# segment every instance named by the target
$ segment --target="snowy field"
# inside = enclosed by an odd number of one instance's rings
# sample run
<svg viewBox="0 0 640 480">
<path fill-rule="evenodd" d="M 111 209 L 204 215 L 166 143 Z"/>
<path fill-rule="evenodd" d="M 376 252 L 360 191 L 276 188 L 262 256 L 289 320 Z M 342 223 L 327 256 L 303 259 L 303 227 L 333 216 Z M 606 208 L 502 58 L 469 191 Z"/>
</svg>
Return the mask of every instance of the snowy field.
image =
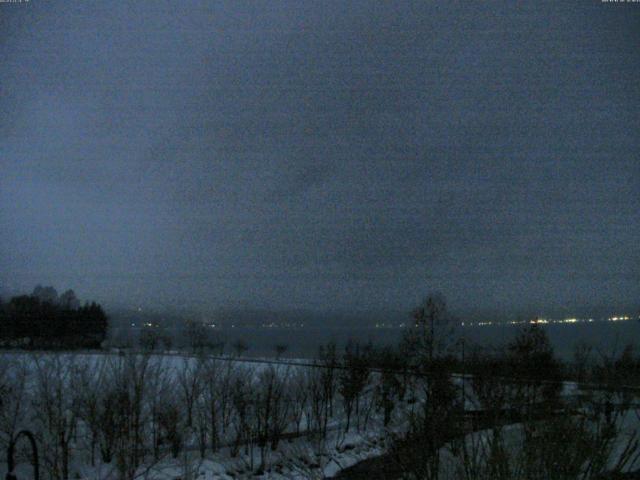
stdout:
<svg viewBox="0 0 640 480">
<path fill-rule="evenodd" d="M 25 429 L 34 433 L 39 447 L 41 478 L 61 478 L 94 480 L 125 479 L 171 480 L 229 478 L 330 478 L 361 461 L 387 453 L 390 438 L 406 430 L 409 418 L 425 401 L 418 379 L 394 379 L 396 392 L 386 398 L 382 373 L 374 371 L 347 370 L 300 360 L 241 359 L 184 355 L 176 353 L 152 355 L 107 353 L 12 353 L 0 354 L 0 447 L 5 453 L 9 440 Z M 607 459 L 612 469 L 636 438 L 640 427 L 638 409 L 632 399 L 591 392 L 592 405 L 601 405 L 613 398 L 619 408 L 614 418 L 615 436 L 607 440 Z M 442 479 L 457 479 L 471 455 L 480 459 L 491 451 L 495 430 L 481 430 L 442 447 Z M 473 412 L 488 408 L 473 390 L 473 377 L 454 374 L 452 385 L 460 399 L 464 395 L 464 411 Z M 516 460 L 524 445 L 525 425 L 513 422 L 499 428 L 501 446 Z M 33 477 L 31 463 L 22 446 L 18 451 L 16 471 L 19 479 Z M 564 382 L 560 394 L 566 403 L 587 394 L 574 382 Z M 640 468 L 635 453 L 626 460 L 624 472 Z M 386 424 L 383 405 L 393 403 Z M 6 458 L 1 459 L 0 476 L 6 475 Z M 602 422 L 586 423 L 588 429 L 602 428 Z M 581 407 L 573 416 L 591 413 Z M 462 443 L 466 454 L 460 457 Z"/>
<path fill-rule="evenodd" d="M 340 394 L 338 370 L 331 371 L 332 379 L 327 378 L 327 369 L 310 367 L 308 360 L 287 360 L 287 364 L 276 364 L 253 359 L 199 358 L 174 354 L 169 355 L 65 354 L 10 353 L 1 355 L 0 386 L 3 396 L 1 419 L 1 445 L 4 452 L 9 439 L 23 428 L 34 432 L 39 442 L 41 477 L 67 476 L 74 479 L 143 478 L 147 479 L 224 478 L 326 478 L 359 461 L 382 453 L 387 430 L 382 424 L 375 374 L 368 374 L 352 404 L 348 431 L 345 405 Z M 21 454 L 16 471 L 21 479 L 32 476 L 29 458 Z M 403 422 L 397 408 L 387 428 L 394 429 Z M 5 476 L 7 463 L 3 460 L 0 475 Z M 137 449 L 139 457 L 135 458 L 129 449 Z"/>
</svg>

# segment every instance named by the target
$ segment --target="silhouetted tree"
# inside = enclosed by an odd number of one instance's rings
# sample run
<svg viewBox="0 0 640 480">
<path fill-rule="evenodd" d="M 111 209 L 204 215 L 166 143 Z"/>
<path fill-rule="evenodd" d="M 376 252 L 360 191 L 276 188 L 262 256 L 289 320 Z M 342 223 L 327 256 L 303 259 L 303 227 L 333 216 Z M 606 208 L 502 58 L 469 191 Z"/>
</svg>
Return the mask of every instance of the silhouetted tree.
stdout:
<svg viewBox="0 0 640 480">
<path fill-rule="evenodd" d="M 238 339 L 233 345 L 233 347 L 235 351 L 237 356 L 242 356 L 249 348 L 248 344 L 242 339 Z"/>
<path fill-rule="evenodd" d="M 142 349 L 146 351 L 152 351 L 156 349 L 160 340 L 158 333 L 153 327 L 143 327 L 140 332 L 139 339 L 139 344 Z"/>
<path fill-rule="evenodd" d="M 80 303 L 73 290 L 69 289 L 62 294 L 59 298 L 58 302 L 61 307 L 67 309 L 76 310 L 80 307 Z"/>
<path fill-rule="evenodd" d="M 360 397 L 367 383 L 370 374 L 369 367 L 369 357 L 368 353 L 370 349 L 364 348 L 350 339 L 345 348 L 345 352 L 343 358 L 343 367 L 340 372 L 338 378 L 339 391 L 342 397 L 346 419 L 345 432 L 349 431 L 353 411 L 359 412 Z"/>
<path fill-rule="evenodd" d="M 382 369 L 378 381 L 375 392 L 378 405 L 383 409 L 383 422 L 385 427 L 389 425 L 392 412 L 397 402 L 401 398 L 402 392 L 402 383 L 400 378 L 401 374 L 395 372 L 402 372 L 403 362 L 398 353 L 391 346 L 387 346 L 379 349 L 374 352 L 373 360 L 375 367 Z"/>
<path fill-rule="evenodd" d="M 406 332 L 403 339 L 403 348 L 418 365 L 432 362 L 436 356 L 441 356 L 445 351 L 449 334 L 447 328 L 450 321 L 445 298 L 442 294 L 436 292 L 428 295 L 419 307 L 414 309 L 412 313 L 413 325 Z"/>
<path fill-rule="evenodd" d="M 45 287 L 40 286 L 42 285 L 37 285 L 34 289 L 32 296 L 35 297 L 42 302 L 45 302 L 53 304 L 58 304 L 58 294 L 55 288 L 51 286 Z"/>
<path fill-rule="evenodd" d="M 284 344 L 278 344 L 274 347 L 276 354 L 276 358 L 279 359 L 288 349 L 288 345 Z"/>
<path fill-rule="evenodd" d="M 516 406 L 520 408 L 522 412 L 530 412 L 532 408 L 546 404 L 554 405 L 560 390 L 560 383 L 551 380 L 560 380 L 560 363 L 555 359 L 554 352 L 548 337 L 544 329 L 536 324 L 529 324 L 521 330 L 507 346 L 507 375 L 515 380 L 513 387 L 515 396 L 513 400 Z"/>
<path fill-rule="evenodd" d="M 71 348 L 82 347 L 99 348 L 106 337 L 108 323 L 108 319 L 101 306 L 94 302 L 79 308 L 70 308 L 69 305 L 75 304 L 75 297 L 70 294 L 66 295 L 66 304 L 50 301 L 53 297 L 52 288 L 36 287 L 37 295 L 25 295 L 13 297 L 7 306 L 2 309 L 4 318 L 0 330 L 0 341 L 14 345 L 22 345 L 32 348 Z"/>
</svg>

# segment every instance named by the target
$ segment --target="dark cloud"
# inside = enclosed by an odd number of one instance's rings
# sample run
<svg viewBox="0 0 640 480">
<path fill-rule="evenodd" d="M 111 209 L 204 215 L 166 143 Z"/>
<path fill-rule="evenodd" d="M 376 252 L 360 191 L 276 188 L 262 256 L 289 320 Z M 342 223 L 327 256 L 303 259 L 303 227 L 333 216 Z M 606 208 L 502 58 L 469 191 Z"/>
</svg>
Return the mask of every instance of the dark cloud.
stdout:
<svg viewBox="0 0 640 480">
<path fill-rule="evenodd" d="M 0 250 L 3 259 L 0 280 L 6 289 L 30 291 L 36 283 L 75 288 L 80 297 L 115 303 L 176 304 L 201 308 L 240 304 L 258 307 L 329 309 L 407 309 L 428 289 L 440 289 L 460 308 L 503 311 L 561 311 L 603 305 L 625 308 L 636 305 L 640 292 L 640 222 L 640 140 L 634 128 L 640 105 L 639 8 L 586 1 L 563 6 L 555 2 L 485 2 L 478 4 L 407 2 L 270 2 L 263 4 L 228 2 L 106 2 L 34 2 L 0 5 L 0 59 Z"/>
</svg>

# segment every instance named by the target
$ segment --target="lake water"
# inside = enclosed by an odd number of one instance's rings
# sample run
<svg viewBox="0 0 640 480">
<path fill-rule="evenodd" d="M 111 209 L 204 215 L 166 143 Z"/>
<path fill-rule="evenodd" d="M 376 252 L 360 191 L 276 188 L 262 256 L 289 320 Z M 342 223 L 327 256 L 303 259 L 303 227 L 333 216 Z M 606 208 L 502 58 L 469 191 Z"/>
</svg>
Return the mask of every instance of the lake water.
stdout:
<svg viewBox="0 0 640 480">
<path fill-rule="evenodd" d="M 398 328 L 364 328 L 354 327 L 336 328 L 305 327 L 297 329 L 283 328 L 259 328 L 238 327 L 215 330 L 215 336 L 226 344 L 225 351 L 231 353 L 231 345 L 240 339 L 244 340 L 250 348 L 246 354 L 250 356 L 274 356 L 276 344 L 287 345 L 286 357 L 312 357 L 317 351 L 319 346 L 333 340 L 342 348 L 349 338 L 364 342 L 370 341 L 375 345 L 394 345 L 400 340 L 403 330 Z M 577 342 L 585 342 L 592 346 L 595 353 L 621 352 L 625 345 L 633 343 L 640 347 L 640 323 L 637 319 L 619 322 L 600 322 L 569 324 L 553 324 L 541 326 L 546 330 L 557 355 L 564 359 L 570 359 Z M 497 346 L 509 342 L 523 325 L 492 325 L 488 326 L 459 327 L 453 335 L 464 337 L 468 345 L 476 344 Z"/>
</svg>

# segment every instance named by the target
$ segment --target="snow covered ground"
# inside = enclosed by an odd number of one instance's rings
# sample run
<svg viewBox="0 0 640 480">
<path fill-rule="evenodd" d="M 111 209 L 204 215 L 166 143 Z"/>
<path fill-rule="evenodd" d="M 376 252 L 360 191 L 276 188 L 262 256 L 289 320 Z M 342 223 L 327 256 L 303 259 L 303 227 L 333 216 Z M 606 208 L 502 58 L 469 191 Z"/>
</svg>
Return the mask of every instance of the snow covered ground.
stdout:
<svg viewBox="0 0 640 480">
<path fill-rule="evenodd" d="M 235 434 L 232 420 L 226 433 L 220 434 L 219 447 L 215 453 L 208 451 L 202 458 L 199 451 L 197 427 L 186 428 L 180 454 L 175 459 L 165 447 L 158 459 L 142 463 L 137 469 L 136 478 L 151 480 L 171 480 L 191 478 L 330 478 L 343 469 L 365 459 L 382 454 L 385 450 L 386 431 L 383 427 L 381 413 L 375 404 L 373 374 L 360 399 L 362 412 L 367 408 L 371 410 L 365 425 L 357 428 L 352 418 L 350 431 L 345 432 L 345 414 L 336 389 L 332 414 L 328 421 L 326 439 L 316 433 L 306 434 L 312 429 L 309 400 L 306 405 L 297 430 L 290 420 L 275 451 L 268 446 L 262 449 L 252 440 L 250 446 L 242 445 L 234 455 L 232 451 Z M 77 421 L 71 440 L 73 444 L 69 468 L 71 479 L 106 480 L 119 478 L 116 462 L 100 463 L 99 454 L 93 467 L 87 453 L 89 428 L 77 414 L 72 412 L 76 398 L 74 390 L 80 388 L 74 377 L 82 370 L 95 373 L 123 361 L 122 356 L 97 353 L 47 353 L 17 352 L 2 354 L 0 360 L 11 366 L 4 369 L 5 378 L 20 376 L 18 365 L 26 371 L 25 388 L 25 399 L 22 403 L 19 424 L 13 426 L 13 435 L 23 427 L 37 432 L 43 428 L 42 412 L 30 411 L 38 408 L 38 397 L 42 379 L 41 365 L 55 359 L 59 366 L 72 365 L 65 375 L 64 381 L 68 388 L 62 395 L 64 402 L 69 402 L 68 411 L 61 412 Z M 229 367 L 249 374 L 242 380 L 257 385 L 265 379 L 261 374 L 271 370 L 280 376 L 292 379 L 309 370 L 308 360 L 288 360 L 286 364 L 274 364 L 269 360 L 262 361 L 225 358 L 214 360 L 220 370 Z M 188 368 L 197 368 L 198 358 L 171 354 L 150 356 L 147 369 L 159 368 L 175 390 L 162 392 L 180 404 L 182 395 L 178 387 L 180 377 Z M 32 475 L 26 458 L 21 458 L 16 471 L 21 479 Z M 1 436 L 4 446 L 10 434 L 8 425 L 3 425 Z M 401 422 L 400 415 L 394 415 L 391 428 L 397 428 Z M 0 467 L 0 478 L 7 474 L 4 462 Z M 55 445 L 51 438 L 44 438 L 48 446 Z M 182 410 L 180 421 L 184 422 L 186 411 Z M 295 383 L 287 383 L 288 388 L 296 387 Z M 365 422 L 359 417 L 358 423 Z"/>
<path fill-rule="evenodd" d="M 192 425 L 185 425 L 187 415 L 185 381 L 189 372 L 203 372 L 203 359 L 177 353 L 150 356 L 145 368 L 150 372 L 162 372 L 161 376 L 151 377 L 145 413 L 151 416 L 151 410 L 166 401 L 174 402 L 180 409 L 176 423 L 181 429 L 180 453 L 173 455 L 167 442 L 163 444 L 153 459 L 149 449 L 145 454 L 147 459 L 136 468 L 135 478 L 149 480 L 171 480 L 244 478 L 285 479 L 330 478 L 361 461 L 385 454 L 388 449 L 389 432 L 400 433 L 407 425 L 407 413 L 421 402 L 407 404 L 408 396 L 395 407 L 389 426 L 384 427 L 379 402 L 378 375 L 371 374 L 360 398 L 357 422 L 352 417 L 350 430 L 345 432 L 346 416 L 338 386 L 334 386 L 332 413 L 327 421 L 327 433 L 325 438 L 314 429 L 311 398 L 304 399 L 296 425 L 294 412 L 288 410 L 282 437 L 273 451 L 268 441 L 263 446 L 249 434 L 236 450 L 234 444 L 239 427 L 238 418 L 228 421 L 227 429 L 219 432 L 217 449 L 206 448 L 203 456 L 199 428 L 212 418 L 193 421 Z M 69 478 L 92 480 L 114 480 L 120 477 L 117 461 L 103 462 L 94 444 L 95 462 L 90 461 L 89 450 L 90 426 L 84 422 L 84 413 L 75 412 L 76 402 L 86 400 L 85 384 L 76 381 L 82 374 L 98 380 L 96 398 L 100 398 L 100 389 L 109 389 L 107 377 L 101 377 L 99 372 L 125 365 L 125 357 L 116 353 L 34 353 L 17 352 L 0 354 L 0 390 L 5 404 L 0 404 L 0 447 L 5 447 L 8 437 L 23 428 L 34 430 L 44 452 L 41 456 L 43 470 L 50 469 L 51 455 L 47 449 L 58 448 L 55 439 L 39 433 L 51 420 L 73 422 L 73 433 L 69 436 L 71 448 Z M 265 381 L 271 374 L 288 380 L 282 384 L 288 402 L 296 401 L 297 382 L 316 370 L 307 360 L 287 360 L 285 364 L 271 360 L 225 358 L 209 358 L 223 382 L 225 372 L 236 372 L 228 380 L 247 384 L 236 387 L 238 391 L 250 395 L 264 395 Z M 55 363 L 63 370 L 63 384 L 69 388 L 60 393 L 60 401 L 68 405 L 48 420 L 38 397 L 43 389 L 42 381 L 55 381 Z M 611 449 L 611 459 L 619 458 L 632 435 L 640 430 L 640 423 L 636 410 L 630 409 L 619 416 L 620 432 Z M 471 377 L 456 375 L 452 380 L 459 392 L 465 392 L 465 410 L 478 410 L 481 404 L 473 392 Z M 515 452 L 522 441 L 522 425 L 515 424 L 502 427 L 507 447 Z M 451 454 L 451 448 L 445 446 L 442 450 L 445 478 L 460 469 L 460 458 Z M 23 396 L 12 404 L 12 389 L 1 390 L 20 374 L 20 368 L 26 373 Z M 582 393 L 577 383 L 564 382 L 561 395 L 569 400 Z M 485 442 L 491 432 L 486 430 L 467 435 L 466 441 L 474 445 Z M 18 458 L 18 478 L 29 478 L 32 474 L 26 458 Z M 161 378 L 170 389 L 161 389 L 151 386 Z M 202 385 L 194 396 L 205 396 L 205 389 Z M 0 467 L 0 479 L 7 472 L 4 462 Z M 639 464 L 631 462 L 625 469 L 640 468 Z M 229 390 L 228 402 L 237 401 Z M 41 367 L 52 361 L 49 372 Z M 208 412 L 194 410 L 194 417 Z M 154 428 L 153 421 L 148 425 L 147 434 Z M 250 421 L 261 422 L 257 413 Z M 234 416 L 233 407 L 228 406 L 230 416 Z M 224 407 L 216 403 L 222 415 Z M 11 408 L 15 408 L 16 416 L 12 417 Z"/>
</svg>

